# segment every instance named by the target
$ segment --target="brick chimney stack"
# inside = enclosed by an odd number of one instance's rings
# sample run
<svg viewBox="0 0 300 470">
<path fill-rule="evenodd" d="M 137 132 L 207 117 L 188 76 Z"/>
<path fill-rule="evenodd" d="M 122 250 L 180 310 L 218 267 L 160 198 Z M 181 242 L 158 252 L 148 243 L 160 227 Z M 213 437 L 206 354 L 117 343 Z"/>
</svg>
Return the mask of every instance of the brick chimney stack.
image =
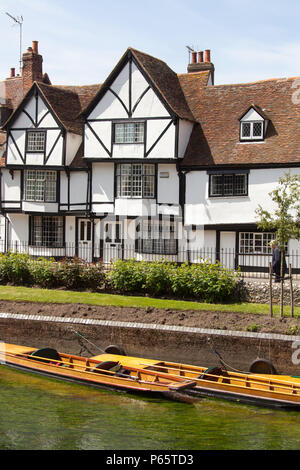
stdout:
<svg viewBox="0 0 300 470">
<path fill-rule="evenodd" d="M 214 75 L 215 69 L 214 65 L 211 61 L 211 51 L 207 49 L 203 54 L 203 51 L 198 52 L 192 52 L 192 58 L 191 62 L 188 66 L 188 70 L 187 68 L 188 73 L 193 73 L 205 71 L 210 71 L 211 73 L 212 82 L 214 85 Z"/>
<path fill-rule="evenodd" d="M 38 52 L 38 41 L 32 41 L 32 47 L 28 47 L 27 51 L 23 55 L 22 60 L 23 58 L 23 66 L 22 70 L 23 86 L 24 94 L 27 92 L 35 81 L 43 81 L 43 71 L 42 66 L 43 60 L 42 56 Z"/>
</svg>

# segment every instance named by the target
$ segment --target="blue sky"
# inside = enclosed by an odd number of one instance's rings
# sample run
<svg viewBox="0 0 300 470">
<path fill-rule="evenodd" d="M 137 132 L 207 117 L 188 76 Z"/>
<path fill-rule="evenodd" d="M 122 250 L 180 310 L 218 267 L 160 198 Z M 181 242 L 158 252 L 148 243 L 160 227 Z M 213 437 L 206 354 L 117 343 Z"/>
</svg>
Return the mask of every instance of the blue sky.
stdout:
<svg viewBox="0 0 300 470">
<path fill-rule="evenodd" d="M 198 50 L 211 49 L 212 59 L 216 67 L 216 84 L 246 82 L 277 77 L 289 77 L 300 76 L 300 31 L 299 27 L 300 5 L 299 0 L 253 0 L 246 2 L 239 0 L 217 0 L 210 2 L 199 0 L 115 0 L 110 2 L 103 0 L 0 0 L 1 61 L 0 66 L 0 79 L 7 78 L 11 67 L 19 68 L 19 29 L 5 13 L 9 13 L 16 17 L 23 16 L 23 53 L 34 39 L 39 41 L 39 50 L 44 59 L 44 69 L 54 84 L 90 84 L 103 82 L 129 45 L 163 60 L 177 73 L 185 73 L 188 62 L 187 44 Z"/>
</svg>

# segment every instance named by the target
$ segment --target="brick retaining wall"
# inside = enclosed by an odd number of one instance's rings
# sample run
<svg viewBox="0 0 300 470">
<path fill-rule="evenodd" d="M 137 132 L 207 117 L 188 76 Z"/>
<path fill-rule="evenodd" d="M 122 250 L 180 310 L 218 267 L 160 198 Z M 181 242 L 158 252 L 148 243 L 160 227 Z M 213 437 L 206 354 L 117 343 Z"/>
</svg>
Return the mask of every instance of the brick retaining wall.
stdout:
<svg viewBox="0 0 300 470">
<path fill-rule="evenodd" d="M 292 364 L 292 355 L 295 350 L 293 346 L 295 341 L 300 341 L 300 337 L 274 334 L 266 334 L 221 330 L 212 330 L 174 326 L 119 322 L 88 319 L 81 319 L 0 313 L 0 339 L 5 342 L 40 348 L 49 346 L 63 352 L 86 356 L 98 355 L 102 352 L 90 343 L 94 344 L 103 349 L 110 344 L 116 344 L 122 346 L 128 355 L 140 356 L 154 359 L 188 363 L 205 366 L 219 365 L 218 357 L 214 354 L 208 343 L 208 337 L 215 348 L 221 355 L 226 364 L 233 368 L 247 372 L 252 361 L 259 357 L 271 360 L 279 373 L 286 373 L 300 376 L 300 365 Z M 77 331 L 91 342 L 87 343 L 73 332 Z"/>
</svg>

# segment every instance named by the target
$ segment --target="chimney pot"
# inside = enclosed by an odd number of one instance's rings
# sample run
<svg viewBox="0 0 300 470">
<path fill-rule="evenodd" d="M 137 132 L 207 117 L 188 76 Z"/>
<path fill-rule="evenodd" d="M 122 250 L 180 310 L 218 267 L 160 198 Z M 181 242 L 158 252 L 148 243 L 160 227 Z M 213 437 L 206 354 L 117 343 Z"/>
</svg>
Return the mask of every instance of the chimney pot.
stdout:
<svg viewBox="0 0 300 470">
<path fill-rule="evenodd" d="M 197 52 L 195 52 L 193 51 L 191 55 L 192 55 L 192 59 L 191 63 L 197 63 Z"/>
<path fill-rule="evenodd" d="M 205 50 L 205 62 L 211 62 L 211 51 L 209 50 Z"/>
<path fill-rule="evenodd" d="M 11 68 L 10 71 L 10 77 L 13 78 L 15 77 L 15 68 Z"/>
<path fill-rule="evenodd" d="M 38 41 L 32 41 L 32 47 L 33 53 L 38 54 Z"/>
<path fill-rule="evenodd" d="M 32 52 L 32 47 L 28 47 L 27 52 Z"/>
<path fill-rule="evenodd" d="M 201 52 L 198 52 L 198 63 L 202 63 L 203 61 L 203 51 L 199 51 Z"/>
</svg>

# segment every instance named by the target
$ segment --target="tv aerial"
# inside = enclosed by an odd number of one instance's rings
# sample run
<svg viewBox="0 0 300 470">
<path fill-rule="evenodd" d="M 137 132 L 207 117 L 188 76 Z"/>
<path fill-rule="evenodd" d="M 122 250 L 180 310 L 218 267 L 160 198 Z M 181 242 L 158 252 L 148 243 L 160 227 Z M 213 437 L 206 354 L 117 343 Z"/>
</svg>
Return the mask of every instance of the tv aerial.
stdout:
<svg viewBox="0 0 300 470">
<path fill-rule="evenodd" d="M 20 67 L 20 72 L 21 74 L 22 62 L 22 32 L 23 16 L 17 17 L 12 16 L 10 13 L 6 12 L 6 15 L 10 17 L 10 18 L 16 23 L 12 26 L 19 25 L 20 31 L 20 57 L 19 61 Z"/>
<path fill-rule="evenodd" d="M 190 56 L 192 52 L 195 52 L 194 47 L 188 46 L 185 47 L 188 49 L 189 57 L 189 63 L 190 61 Z"/>
</svg>

